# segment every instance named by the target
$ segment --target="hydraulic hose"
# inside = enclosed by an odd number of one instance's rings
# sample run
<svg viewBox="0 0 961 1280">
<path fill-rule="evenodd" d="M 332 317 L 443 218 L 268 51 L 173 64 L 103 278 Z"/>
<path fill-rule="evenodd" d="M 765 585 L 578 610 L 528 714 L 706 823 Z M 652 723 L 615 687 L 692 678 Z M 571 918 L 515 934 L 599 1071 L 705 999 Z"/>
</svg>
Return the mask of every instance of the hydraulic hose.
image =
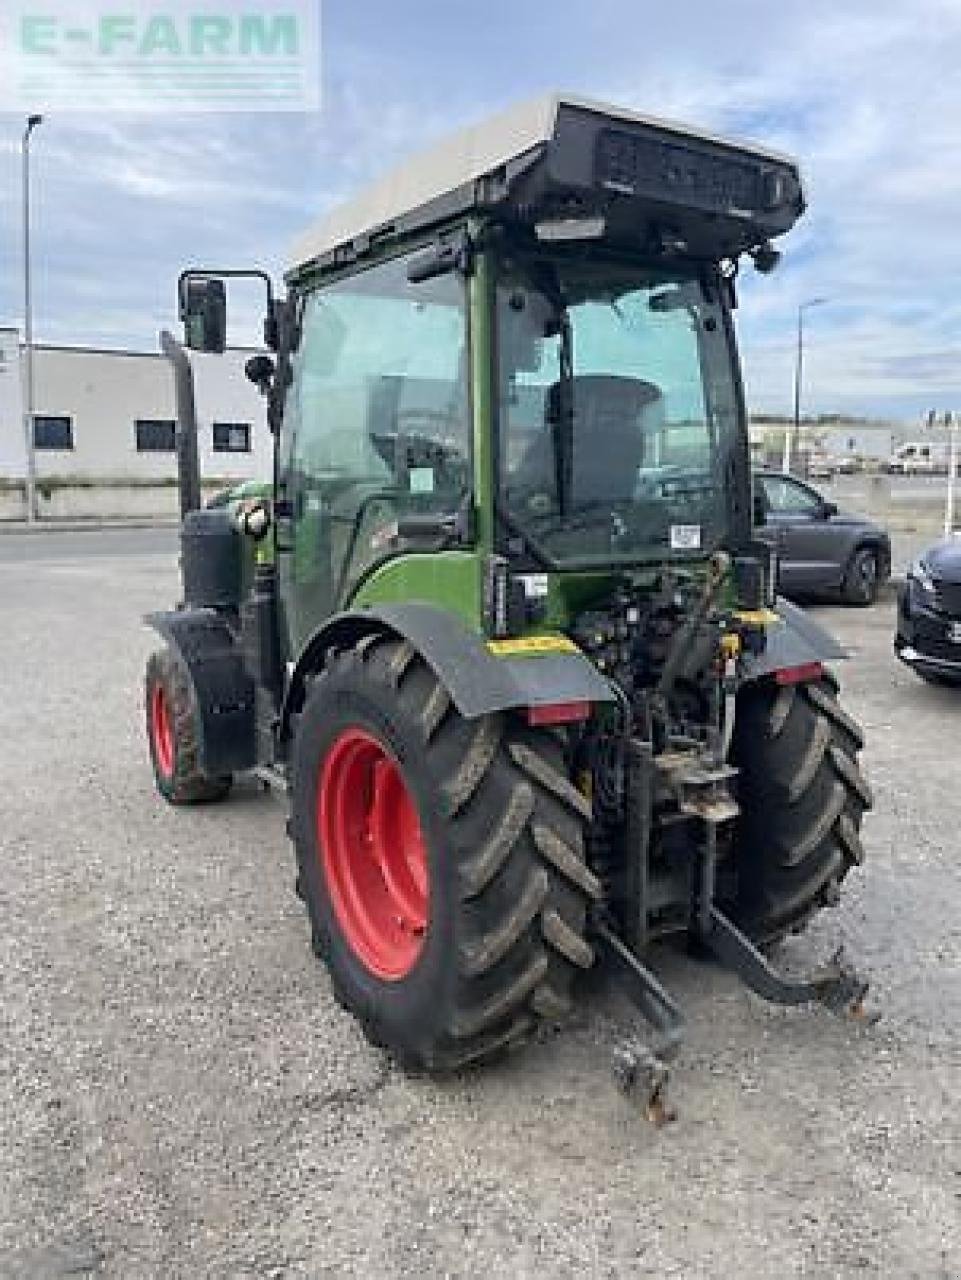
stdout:
<svg viewBox="0 0 961 1280">
<path fill-rule="evenodd" d="M 707 576 L 701 596 L 688 618 L 675 634 L 655 691 L 659 699 L 667 701 L 671 693 L 678 674 L 686 658 L 697 631 L 707 616 L 730 569 L 730 557 L 726 552 L 718 551 L 709 559 Z"/>
</svg>

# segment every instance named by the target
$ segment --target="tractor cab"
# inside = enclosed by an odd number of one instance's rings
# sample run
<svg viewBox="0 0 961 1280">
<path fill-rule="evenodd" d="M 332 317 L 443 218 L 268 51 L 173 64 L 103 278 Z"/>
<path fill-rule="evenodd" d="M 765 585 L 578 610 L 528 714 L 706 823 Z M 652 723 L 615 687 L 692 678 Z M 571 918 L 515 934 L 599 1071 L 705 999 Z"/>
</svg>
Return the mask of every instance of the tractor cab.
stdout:
<svg viewBox="0 0 961 1280">
<path fill-rule="evenodd" d="M 413 162 L 306 233 L 295 250 L 285 305 L 272 307 L 284 376 L 267 383 L 278 433 L 278 562 L 285 588 L 285 648 L 295 658 L 322 620 L 403 579 L 404 596 L 452 595 L 467 624 L 492 636 L 504 630 L 483 603 L 491 556 L 503 560 L 509 578 L 578 573 L 662 563 L 704 561 L 716 549 L 746 549 L 751 540 L 747 436 L 731 317 L 737 264 L 746 254 L 765 270 L 777 259 L 770 239 L 791 227 L 804 206 L 797 166 L 785 158 L 581 100 L 555 97 L 516 109 Z M 209 312 L 224 297 L 221 280 L 201 278 L 184 307 L 189 344 L 222 343 L 224 324 Z M 529 588 L 510 581 L 505 592 L 515 598 Z M 263 357 L 251 375 L 264 384 Z"/>
</svg>

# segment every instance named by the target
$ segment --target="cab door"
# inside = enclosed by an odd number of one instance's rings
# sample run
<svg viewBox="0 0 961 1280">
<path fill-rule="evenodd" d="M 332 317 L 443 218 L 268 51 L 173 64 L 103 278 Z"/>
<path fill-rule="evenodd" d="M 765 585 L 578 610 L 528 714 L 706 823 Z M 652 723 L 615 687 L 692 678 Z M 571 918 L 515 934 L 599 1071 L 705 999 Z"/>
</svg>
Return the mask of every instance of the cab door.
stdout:
<svg viewBox="0 0 961 1280">
<path fill-rule="evenodd" d="M 348 606 L 357 584 L 379 563 L 412 548 L 397 532 L 401 517 L 454 513 L 471 491 L 470 436 L 465 282 L 456 272 L 412 284 L 407 277 L 408 255 L 400 255 L 319 288 L 304 299 L 299 347 L 292 357 L 292 380 L 287 394 L 281 443 L 280 485 L 283 515 L 278 527 L 278 564 L 287 655 L 295 660 L 312 634 L 330 615 Z"/>
</svg>

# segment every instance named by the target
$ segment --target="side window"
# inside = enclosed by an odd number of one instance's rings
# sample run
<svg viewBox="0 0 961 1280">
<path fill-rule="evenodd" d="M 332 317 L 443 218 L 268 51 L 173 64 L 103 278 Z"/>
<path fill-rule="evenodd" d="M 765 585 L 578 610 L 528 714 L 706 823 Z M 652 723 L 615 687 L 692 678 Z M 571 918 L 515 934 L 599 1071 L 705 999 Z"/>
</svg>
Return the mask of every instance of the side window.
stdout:
<svg viewBox="0 0 961 1280">
<path fill-rule="evenodd" d="M 467 491 L 470 430 L 468 410 L 466 336 L 463 283 L 453 274 L 417 285 L 407 282 L 407 258 L 398 259 L 337 283 L 308 299 L 305 309 L 301 345 L 294 362 L 295 434 L 292 463 L 318 484 L 352 482 L 391 488 L 399 499 L 412 498 L 420 505 L 447 505 Z"/>
<path fill-rule="evenodd" d="M 72 450 L 74 446 L 72 418 L 67 416 L 33 415 L 33 438 L 34 448 L 38 450 Z"/>
<path fill-rule="evenodd" d="M 136 419 L 135 424 L 135 444 L 138 452 L 176 452 L 176 423 L 172 420 L 152 420 Z"/>
<path fill-rule="evenodd" d="M 784 477 L 775 477 L 767 476 L 763 481 L 771 514 L 799 518 L 814 517 L 822 504 L 816 494 L 797 482 Z"/>
<path fill-rule="evenodd" d="M 329 609 L 369 565 L 400 547 L 392 533 L 401 515 L 454 512 L 470 491 L 470 424 L 465 285 L 455 273 L 414 285 L 407 280 L 407 256 L 392 260 L 318 290 L 305 300 L 300 344 L 292 362 L 293 377 L 285 408 L 282 454 L 299 532 L 296 539 L 297 577 L 314 577 Z"/>
<path fill-rule="evenodd" d="M 251 452 L 251 424 L 244 422 L 229 422 L 215 421 L 212 426 L 213 452 L 234 452 L 247 453 Z"/>
</svg>

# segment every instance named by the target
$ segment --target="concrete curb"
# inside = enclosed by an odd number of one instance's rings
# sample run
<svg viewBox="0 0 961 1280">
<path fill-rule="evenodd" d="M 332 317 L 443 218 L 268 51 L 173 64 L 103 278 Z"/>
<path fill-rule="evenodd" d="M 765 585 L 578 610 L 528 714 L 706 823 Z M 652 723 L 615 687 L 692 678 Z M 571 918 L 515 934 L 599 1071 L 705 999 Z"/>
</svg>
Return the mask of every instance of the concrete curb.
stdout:
<svg viewBox="0 0 961 1280">
<path fill-rule="evenodd" d="M 136 518 L 132 519 L 102 520 L 44 520 L 29 524 L 23 521 L 0 521 L 0 536 L 17 534 L 24 535 L 40 535 L 52 533 L 81 532 L 128 531 L 158 529 L 178 529 L 180 523 L 179 519 L 159 518 L 153 519 Z"/>
</svg>

